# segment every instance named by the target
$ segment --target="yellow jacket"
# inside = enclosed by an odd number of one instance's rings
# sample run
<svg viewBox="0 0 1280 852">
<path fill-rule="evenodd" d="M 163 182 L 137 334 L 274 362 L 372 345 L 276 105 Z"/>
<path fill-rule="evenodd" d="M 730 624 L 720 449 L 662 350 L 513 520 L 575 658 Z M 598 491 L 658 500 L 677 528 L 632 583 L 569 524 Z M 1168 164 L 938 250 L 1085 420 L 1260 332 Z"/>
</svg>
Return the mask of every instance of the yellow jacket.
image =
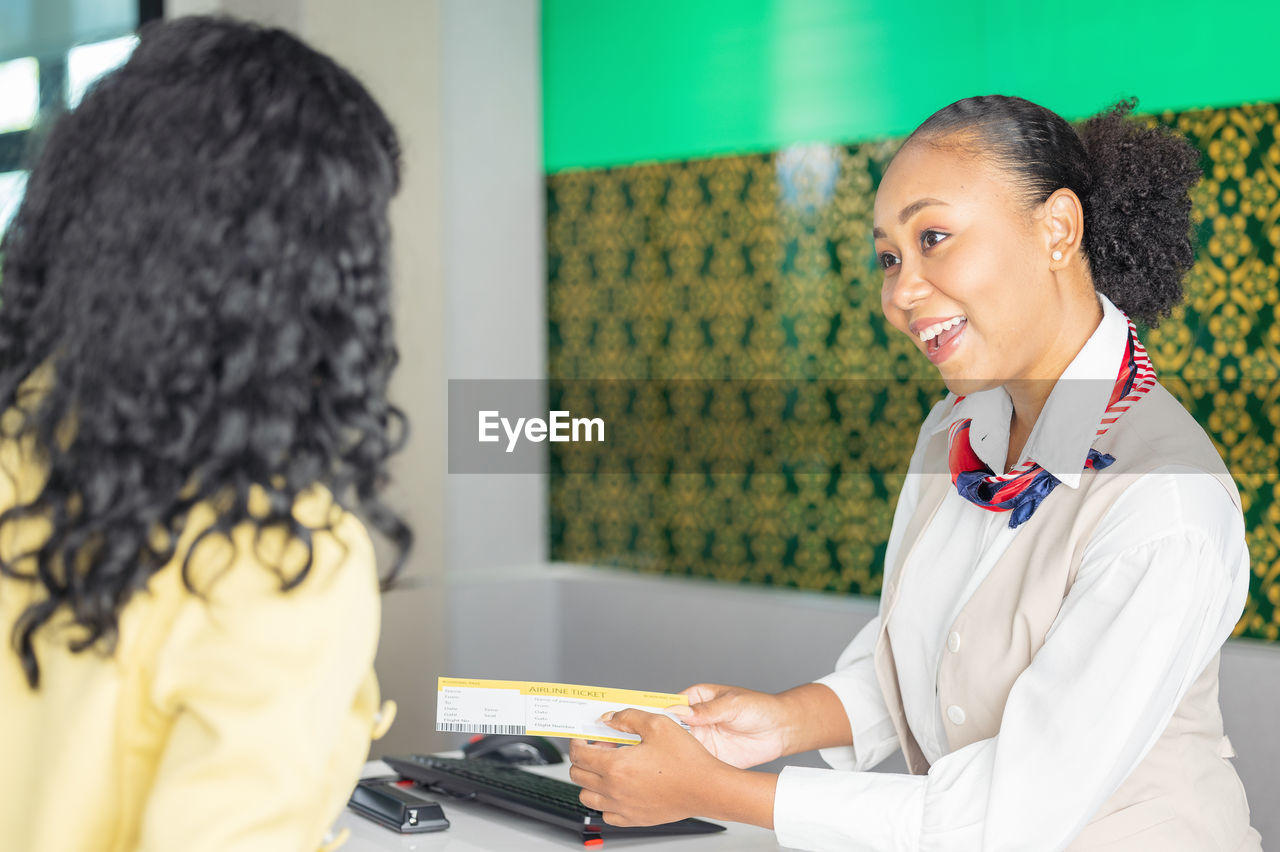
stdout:
<svg viewBox="0 0 1280 852">
<path fill-rule="evenodd" d="M 234 529 L 235 556 L 225 539 L 209 538 L 194 551 L 193 576 L 208 600 L 191 595 L 181 581 L 181 560 L 195 534 L 214 520 L 207 506 L 194 511 L 172 562 L 123 608 L 115 654 L 69 652 L 65 638 L 76 631 L 65 612 L 35 634 L 42 685 L 30 691 L 10 641 L 14 623 L 38 587 L 0 576 L 0 821 L 0 850 L 7 852 L 242 852 L 309 852 L 317 848 L 351 792 L 371 741 L 391 723 L 380 711 L 377 683 L 372 668 L 379 629 L 380 605 L 372 544 L 359 520 L 333 507 L 327 494 L 316 488 L 295 506 L 295 517 L 312 524 L 331 510 L 337 519 L 333 533 L 315 533 L 313 572 L 296 589 L 281 593 L 278 578 L 255 554 L 252 527 Z M 14 504 L 16 487 L 27 497 L 40 480 L 11 443 L 0 447 L 0 512 Z M 9 559 L 48 535 L 42 521 L 23 522 L 5 527 L 0 550 Z M 267 535 L 256 551 L 274 565 L 286 539 Z M 291 542 L 284 564 L 296 564 L 301 544 Z"/>
</svg>

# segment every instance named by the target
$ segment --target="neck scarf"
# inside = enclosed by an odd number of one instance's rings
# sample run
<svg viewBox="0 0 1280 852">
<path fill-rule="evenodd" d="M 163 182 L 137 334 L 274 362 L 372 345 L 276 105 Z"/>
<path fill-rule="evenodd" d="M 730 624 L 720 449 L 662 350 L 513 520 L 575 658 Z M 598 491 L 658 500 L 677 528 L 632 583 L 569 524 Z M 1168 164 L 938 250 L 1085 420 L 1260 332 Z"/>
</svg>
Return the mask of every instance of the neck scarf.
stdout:
<svg viewBox="0 0 1280 852">
<path fill-rule="evenodd" d="M 1009 527 L 1016 528 L 1030 518 L 1038 506 L 1061 481 L 1029 459 L 1023 461 L 1007 474 L 997 475 L 983 463 L 971 446 L 969 438 L 971 418 L 955 422 L 950 428 L 948 455 L 951 478 L 960 495 L 976 505 L 993 512 L 1010 512 Z M 1126 315 L 1128 339 L 1115 383 L 1095 437 L 1101 437 L 1130 406 L 1148 392 L 1156 383 L 1155 372 L 1132 323 Z M 1090 448 L 1083 469 L 1101 470 L 1112 464 L 1115 457 Z M 957 397 L 957 404 L 965 397 Z"/>
</svg>

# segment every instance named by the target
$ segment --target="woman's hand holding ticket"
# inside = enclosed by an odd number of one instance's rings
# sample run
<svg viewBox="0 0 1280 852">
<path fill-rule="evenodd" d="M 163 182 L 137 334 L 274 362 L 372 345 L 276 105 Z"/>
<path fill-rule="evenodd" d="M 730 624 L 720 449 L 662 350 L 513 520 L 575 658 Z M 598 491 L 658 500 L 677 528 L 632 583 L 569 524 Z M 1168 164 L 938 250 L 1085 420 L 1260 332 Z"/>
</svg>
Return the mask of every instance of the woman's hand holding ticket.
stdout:
<svg viewBox="0 0 1280 852">
<path fill-rule="evenodd" d="M 776 775 L 739 770 L 715 758 L 688 732 L 664 715 L 630 709 L 608 714 L 601 720 L 617 730 L 642 737 L 640 744 L 622 747 L 576 739 L 570 744 L 570 779 L 584 788 L 579 798 L 585 806 L 602 811 L 606 822 L 620 826 L 651 825 L 674 821 L 695 815 L 772 826 L 772 809 Z"/>
<path fill-rule="evenodd" d="M 667 708 L 669 712 L 677 715 L 688 725 L 693 736 L 716 758 L 737 768 L 749 768 L 786 755 L 785 729 L 787 725 L 785 701 L 780 696 L 731 686 L 711 684 L 697 684 L 683 691 L 689 697 L 690 705 Z"/>
<path fill-rule="evenodd" d="M 691 704 L 665 708 L 690 726 L 688 732 L 665 716 L 633 709 L 605 715 L 601 721 L 613 729 L 641 737 L 640 744 L 620 747 L 576 740 L 570 746 L 571 779 L 584 788 L 580 798 L 584 805 L 603 811 L 605 821 L 615 825 L 649 825 L 695 816 L 737 821 L 772 828 L 773 798 L 778 776 L 744 769 L 785 755 L 820 747 L 851 744 L 849 722 L 835 693 L 821 684 L 807 684 L 775 695 L 731 686 L 698 684 L 683 690 Z"/>
<path fill-rule="evenodd" d="M 837 697 L 827 686 L 810 683 L 776 694 L 753 691 L 739 687 L 697 683 L 682 692 L 689 697 L 690 707 L 669 707 L 667 712 L 679 716 L 711 754 L 735 767 L 744 768 L 755 766 L 784 756 L 814 749 L 851 744 L 852 738 L 847 717 Z"/>
</svg>

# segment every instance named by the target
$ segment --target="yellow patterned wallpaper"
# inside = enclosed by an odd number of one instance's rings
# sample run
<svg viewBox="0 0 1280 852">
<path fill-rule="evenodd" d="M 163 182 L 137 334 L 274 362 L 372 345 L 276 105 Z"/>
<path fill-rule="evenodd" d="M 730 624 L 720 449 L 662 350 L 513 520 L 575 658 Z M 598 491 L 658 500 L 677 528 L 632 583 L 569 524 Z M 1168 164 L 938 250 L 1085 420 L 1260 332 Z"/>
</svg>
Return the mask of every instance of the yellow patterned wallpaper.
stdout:
<svg viewBox="0 0 1280 852">
<path fill-rule="evenodd" d="M 767 154 L 561 173 L 548 178 L 550 365 L 553 400 L 628 412 L 655 433 L 641 457 L 620 461 L 605 447 L 552 444 L 551 514 L 553 558 L 672 574 L 861 594 L 878 594 L 892 507 L 919 423 L 944 390 L 928 361 L 882 320 L 870 235 L 874 191 L 898 141 L 841 147 L 805 146 Z M 1206 179 L 1195 189 L 1193 210 L 1201 247 L 1183 306 L 1158 327 L 1142 333 L 1162 380 L 1209 430 L 1242 489 L 1253 569 L 1250 599 L 1235 634 L 1273 641 L 1280 635 L 1280 457 L 1275 437 L 1280 424 L 1280 327 L 1276 315 L 1280 237 L 1280 145 L 1276 104 L 1153 116 L 1181 131 L 1203 152 Z"/>
</svg>

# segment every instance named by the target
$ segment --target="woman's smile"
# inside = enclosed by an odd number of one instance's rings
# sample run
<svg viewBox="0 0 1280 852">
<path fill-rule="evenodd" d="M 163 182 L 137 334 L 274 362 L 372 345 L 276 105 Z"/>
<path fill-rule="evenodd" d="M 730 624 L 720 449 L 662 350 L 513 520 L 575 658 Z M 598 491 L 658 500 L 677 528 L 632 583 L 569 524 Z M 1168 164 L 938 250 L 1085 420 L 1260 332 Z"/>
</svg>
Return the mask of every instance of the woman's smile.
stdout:
<svg viewBox="0 0 1280 852">
<path fill-rule="evenodd" d="M 933 364 L 937 365 L 947 360 L 958 350 L 967 324 L 967 318 L 961 315 L 945 319 L 928 318 L 911 322 L 908 329 L 916 335 L 924 346 L 925 354 Z"/>
</svg>

